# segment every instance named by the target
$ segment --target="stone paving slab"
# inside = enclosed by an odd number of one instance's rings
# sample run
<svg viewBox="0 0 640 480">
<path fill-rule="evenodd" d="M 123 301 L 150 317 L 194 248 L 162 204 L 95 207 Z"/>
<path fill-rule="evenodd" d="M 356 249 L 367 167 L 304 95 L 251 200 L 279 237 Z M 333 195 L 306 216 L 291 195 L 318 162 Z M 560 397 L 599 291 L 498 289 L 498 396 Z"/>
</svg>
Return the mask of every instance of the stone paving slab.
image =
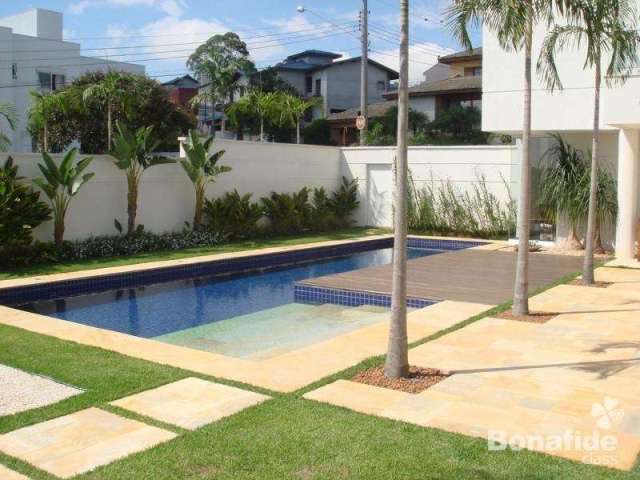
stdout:
<svg viewBox="0 0 640 480">
<path fill-rule="evenodd" d="M 110 404 L 170 424 L 192 430 L 234 414 L 265 401 L 271 397 L 249 391 L 196 378 L 188 378 L 120 399 Z"/>
<path fill-rule="evenodd" d="M 0 464 L 0 479 L 3 480 L 29 480 L 29 478 L 19 473 L 9 469 Z"/>
<path fill-rule="evenodd" d="M 607 267 L 619 267 L 631 269 L 640 269 L 640 260 L 634 259 L 614 259 L 606 264 Z"/>
<path fill-rule="evenodd" d="M 0 323 L 55 337 L 109 350 L 133 357 L 189 370 L 214 377 L 224 378 L 283 392 L 294 391 L 317 380 L 347 368 L 369 357 L 384 353 L 387 347 L 388 325 L 387 320 L 290 352 L 264 360 L 241 359 L 179 346 L 156 341 L 0 306 Z M 410 343 L 424 338 L 490 309 L 492 305 L 464 302 L 445 301 L 410 313 L 408 317 L 408 333 Z M 302 363 L 306 368 L 298 368 Z"/>
<path fill-rule="evenodd" d="M 629 288 L 629 282 L 634 282 L 638 272 L 619 269 L 597 269 L 598 277 L 621 281 L 605 289 L 568 285 L 554 288 L 533 298 L 531 302 L 533 310 L 545 305 L 547 311 L 567 311 L 544 324 L 524 323 L 511 320 L 487 318 L 413 349 L 408 353 L 411 365 L 451 370 L 453 375 L 420 394 L 381 393 L 379 388 L 348 381 L 335 382 L 307 394 L 305 398 L 342 406 L 360 412 L 487 439 L 498 433 L 507 439 L 518 436 L 540 442 L 528 445 L 531 449 L 587 463 L 605 462 L 616 469 L 632 469 L 640 450 L 640 306 L 635 290 Z M 574 442 L 558 448 L 550 442 L 570 434 L 586 441 L 596 436 L 613 439 L 613 450 L 607 450 L 601 442 L 598 450 L 590 451 Z"/>
<path fill-rule="evenodd" d="M 175 437 L 176 433 L 150 426 L 94 407 L 0 435 L 0 451 L 10 456 L 15 457 L 51 474 L 62 478 L 66 478 L 86 472 L 134 453 L 145 450 Z"/>
</svg>

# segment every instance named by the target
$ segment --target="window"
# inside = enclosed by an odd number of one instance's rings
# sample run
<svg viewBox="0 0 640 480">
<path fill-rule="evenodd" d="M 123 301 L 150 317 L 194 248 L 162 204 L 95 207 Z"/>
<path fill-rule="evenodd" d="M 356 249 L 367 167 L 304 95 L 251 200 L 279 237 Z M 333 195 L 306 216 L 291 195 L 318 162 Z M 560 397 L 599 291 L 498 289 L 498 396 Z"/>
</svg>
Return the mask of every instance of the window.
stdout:
<svg viewBox="0 0 640 480">
<path fill-rule="evenodd" d="M 305 92 L 308 93 L 312 93 L 313 89 L 313 80 L 311 76 L 306 76 L 305 79 Z"/>
<path fill-rule="evenodd" d="M 377 91 L 380 92 L 384 92 L 386 89 L 386 82 L 382 81 L 378 81 L 377 84 Z"/>
<path fill-rule="evenodd" d="M 315 94 L 316 96 L 320 96 L 321 94 L 321 79 L 316 79 L 315 82 Z"/>
<path fill-rule="evenodd" d="M 38 72 L 38 81 L 41 89 L 48 90 L 56 90 L 64 86 L 65 82 L 65 77 L 64 75 L 49 73 L 51 72 Z"/>
<path fill-rule="evenodd" d="M 17 63 L 13 63 L 11 67 L 12 77 L 12 79 L 16 80 L 18 77 L 18 72 Z"/>
<path fill-rule="evenodd" d="M 464 72 L 464 76 L 481 76 L 482 74 L 482 67 L 465 67 Z"/>
</svg>

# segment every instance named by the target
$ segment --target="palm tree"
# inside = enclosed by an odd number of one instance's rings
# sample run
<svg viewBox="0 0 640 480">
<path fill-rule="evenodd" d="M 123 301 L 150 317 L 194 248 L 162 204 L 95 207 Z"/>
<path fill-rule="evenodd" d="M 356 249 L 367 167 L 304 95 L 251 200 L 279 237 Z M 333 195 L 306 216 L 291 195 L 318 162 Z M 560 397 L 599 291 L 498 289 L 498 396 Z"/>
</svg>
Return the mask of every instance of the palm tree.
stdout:
<svg viewBox="0 0 640 480">
<path fill-rule="evenodd" d="M 96 101 L 105 106 L 107 111 L 107 150 L 111 149 L 113 145 L 112 141 L 113 133 L 113 114 L 116 106 L 123 103 L 127 100 L 127 96 L 121 87 L 121 81 L 124 74 L 114 71 L 109 71 L 101 82 L 88 86 L 83 93 L 83 101 L 86 103 Z"/>
<path fill-rule="evenodd" d="M 282 115 L 283 113 L 285 123 L 290 123 L 296 126 L 296 143 L 301 144 L 301 122 L 302 118 L 307 111 L 319 104 L 319 99 L 316 97 L 306 100 L 295 95 L 288 94 L 284 94 L 282 98 L 283 104 Z"/>
<path fill-rule="evenodd" d="M 407 317 L 406 307 L 407 287 L 407 195 L 406 191 L 408 176 L 407 158 L 408 154 L 408 70 L 409 54 L 408 50 L 409 12 L 408 0 L 400 0 L 401 31 L 400 46 L 400 75 L 398 95 L 398 113 L 397 152 L 395 162 L 394 221 L 394 237 L 392 283 L 392 311 L 388 343 L 388 349 L 384 369 L 385 375 L 390 378 L 407 377 L 409 372 L 408 354 Z"/>
<path fill-rule="evenodd" d="M 63 91 L 59 92 L 42 92 L 34 90 L 30 92 L 34 103 L 32 107 L 29 111 L 29 117 L 31 121 L 42 129 L 42 150 L 49 153 L 49 126 L 52 120 L 52 115 L 57 111 L 66 112 L 68 107 L 67 92 Z"/>
<path fill-rule="evenodd" d="M 117 134 L 114 141 L 114 148 L 110 154 L 116 159 L 115 165 L 126 173 L 128 191 L 127 200 L 128 223 L 127 228 L 128 235 L 135 231 L 135 226 L 137 211 L 139 184 L 143 173 L 149 168 L 156 165 L 175 163 L 175 160 L 153 154 L 161 142 L 153 137 L 153 126 L 142 127 L 133 132 L 119 122 L 116 122 Z"/>
<path fill-rule="evenodd" d="M 629 0 L 570 0 L 566 13 L 567 25 L 555 25 L 545 38 L 538 63 L 538 69 L 543 75 L 545 83 L 552 89 L 557 88 L 562 89 L 562 84 L 555 60 L 556 52 L 570 44 L 577 45 L 584 45 L 586 52 L 584 67 L 593 68 L 595 77 L 594 106 L 588 216 L 586 238 L 586 247 L 582 278 L 584 284 L 594 284 L 594 248 L 597 219 L 597 192 L 600 116 L 600 96 L 602 77 L 602 61 L 607 58 L 606 81 L 608 85 L 624 82 L 635 65 L 637 60 L 636 53 L 640 38 L 636 30 L 637 26 L 635 9 Z"/>
<path fill-rule="evenodd" d="M 568 245 L 572 248 L 582 248 L 576 229 L 584 219 L 588 200 L 588 196 L 585 192 L 584 178 L 588 176 L 588 169 L 582 151 L 578 150 L 563 139 L 560 135 L 553 134 L 554 144 L 544 153 L 543 158 L 549 163 L 543 170 L 540 181 L 539 206 L 548 219 L 555 219 L 561 214 L 568 220 L 570 227 Z"/>
<path fill-rule="evenodd" d="M 465 47 L 472 49 L 472 44 L 468 30 L 468 25 L 482 23 L 496 35 L 501 47 L 506 50 L 519 51 L 524 50 L 524 81 L 523 110 L 522 155 L 520 174 L 520 190 L 518 220 L 518 249 L 513 304 L 513 314 L 517 316 L 529 314 L 528 295 L 530 212 L 531 169 L 530 158 L 531 112 L 532 59 L 533 25 L 542 19 L 550 20 L 552 5 L 563 8 L 565 0 L 455 0 L 453 5 L 447 10 L 448 24 L 453 33 Z"/>
<path fill-rule="evenodd" d="M 187 159 L 179 161 L 194 185 L 195 193 L 195 209 L 193 223 L 193 228 L 197 229 L 201 227 L 203 209 L 207 185 L 214 182 L 216 177 L 221 174 L 231 171 L 231 167 L 218 165 L 218 162 L 225 152 L 224 150 L 212 153 L 209 152 L 214 139 L 213 135 L 209 137 L 203 142 L 195 130 L 189 130 L 189 142 L 184 144 L 184 148 Z"/>
<path fill-rule="evenodd" d="M 14 130 L 17 123 L 17 115 L 16 110 L 14 105 L 8 103 L 0 102 L 0 118 L 4 118 L 8 124 L 11 130 Z M 9 137 L 0 130 L 0 151 L 4 151 L 8 148 L 11 143 Z"/>
<path fill-rule="evenodd" d="M 42 152 L 43 163 L 37 164 L 45 179 L 37 178 L 32 181 L 43 191 L 50 201 L 54 216 L 54 239 L 56 246 L 60 247 L 63 243 L 65 227 L 65 219 L 68 208 L 72 199 L 87 182 L 93 177 L 94 173 L 82 174 L 92 161 L 92 157 L 84 158 L 75 163 L 75 159 L 78 149 L 74 148 L 67 152 L 58 166 L 47 152 Z"/>
</svg>

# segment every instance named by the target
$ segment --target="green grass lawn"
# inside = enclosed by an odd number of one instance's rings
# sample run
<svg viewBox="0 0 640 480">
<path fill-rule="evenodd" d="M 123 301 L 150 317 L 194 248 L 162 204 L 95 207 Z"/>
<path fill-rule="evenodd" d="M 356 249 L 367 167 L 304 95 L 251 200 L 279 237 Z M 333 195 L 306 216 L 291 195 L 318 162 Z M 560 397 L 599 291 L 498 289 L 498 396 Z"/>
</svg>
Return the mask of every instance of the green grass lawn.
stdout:
<svg viewBox="0 0 640 480">
<path fill-rule="evenodd" d="M 437 478 L 534 479 L 640 479 L 639 472 L 624 473 L 580 464 L 532 452 L 488 452 L 483 440 L 360 414 L 341 408 L 302 399 L 300 391 L 292 394 L 272 394 L 272 400 L 192 432 L 184 432 L 176 439 L 79 477 L 83 479 L 168 479 L 433 479 Z M 134 359 L 99 349 L 59 340 L 0 325 L 0 362 L 51 377 L 86 389 L 85 393 L 54 405 L 0 419 L 0 434 L 8 431 L 94 405 L 104 407 L 111 400 L 188 376 L 189 372 Z M 0 454 L 0 462 L 37 480 L 54 478 L 14 459 Z"/>
<path fill-rule="evenodd" d="M 293 245 L 333 240 L 346 240 L 364 236 L 388 233 L 389 229 L 373 228 L 353 228 L 322 234 L 310 234 L 298 236 L 269 238 L 225 243 L 211 247 L 196 248 L 173 251 L 161 251 L 124 257 L 90 260 L 68 263 L 60 263 L 41 265 L 0 272 L 0 280 L 37 275 L 71 272 L 82 270 L 111 267 L 164 260 L 171 260 L 213 254 L 226 253 L 270 247 Z"/>
<path fill-rule="evenodd" d="M 382 361 L 382 357 L 376 357 L 291 394 L 281 394 L 243 386 L 273 396 L 272 400 L 192 432 L 164 425 L 181 434 L 176 439 L 78 477 L 82 479 L 125 480 L 160 479 L 286 479 L 299 480 L 322 479 L 543 479 L 640 479 L 640 469 L 627 473 L 581 464 L 532 452 L 489 452 L 483 440 L 356 413 L 345 409 L 302 399 L 302 393 L 340 378 L 348 378 L 356 372 Z M 0 324 L 0 363 L 50 377 L 83 389 L 84 393 L 50 406 L 0 418 L 0 434 L 92 406 L 116 411 L 107 405 L 112 400 L 190 376 L 205 377 L 201 375 L 128 357 L 100 349 L 60 340 Z M 11 457 L 0 454 L 0 463 L 27 475 L 34 480 L 51 480 L 55 478 Z M 138 262 L 138 257 L 111 261 L 50 267 L 54 272 Z M 367 233 L 360 229 L 329 236 L 305 237 L 286 240 L 290 244 L 337 238 L 349 238 Z M 193 255 L 247 248 L 247 242 L 189 253 Z M 284 243 L 273 239 L 267 242 L 251 242 L 253 248 Z M 168 257 L 155 255 L 149 261 Z M 418 343 L 440 336 L 443 332 Z M 214 379 L 232 385 L 237 383 Z M 497 310 L 509 308 L 507 303 Z"/>
</svg>

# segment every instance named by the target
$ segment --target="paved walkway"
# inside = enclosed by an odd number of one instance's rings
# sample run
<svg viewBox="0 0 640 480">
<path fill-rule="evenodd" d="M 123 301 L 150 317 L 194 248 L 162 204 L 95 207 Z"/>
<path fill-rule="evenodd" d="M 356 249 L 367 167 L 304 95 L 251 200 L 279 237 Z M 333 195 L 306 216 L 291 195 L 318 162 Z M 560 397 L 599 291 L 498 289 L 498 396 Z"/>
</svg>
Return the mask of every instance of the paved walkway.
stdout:
<svg viewBox="0 0 640 480">
<path fill-rule="evenodd" d="M 543 325 L 488 318 L 411 350 L 410 364 L 453 371 L 451 377 L 420 394 L 410 394 L 378 388 L 347 381 L 339 381 L 307 394 L 305 398 L 336 404 L 362 412 L 479 437 L 527 445 L 530 449 L 589 463 L 603 463 L 621 469 L 630 469 L 635 463 L 640 447 L 640 270 L 603 268 L 597 270 L 597 280 L 615 283 L 606 289 L 564 285 L 551 289 L 531 299 L 531 308 L 564 313 Z"/>
<path fill-rule="evenodd" d="M 124 417 L 98 408 L 93 407 L 0 435 L 0 452 L 17 458 L 57 477 L 67 478 L 86 472 L 175 438 L 177 433 Z M 195 378 L 188 378 L 115 401 L 112 405 L 170 424 L 189 429 L 194 429 L 238 412 L 269 399 L 270 397 L 252 392 Z M 0 465 L 0 480 L 22 480 L 26 478 Z"/>
</svg>

